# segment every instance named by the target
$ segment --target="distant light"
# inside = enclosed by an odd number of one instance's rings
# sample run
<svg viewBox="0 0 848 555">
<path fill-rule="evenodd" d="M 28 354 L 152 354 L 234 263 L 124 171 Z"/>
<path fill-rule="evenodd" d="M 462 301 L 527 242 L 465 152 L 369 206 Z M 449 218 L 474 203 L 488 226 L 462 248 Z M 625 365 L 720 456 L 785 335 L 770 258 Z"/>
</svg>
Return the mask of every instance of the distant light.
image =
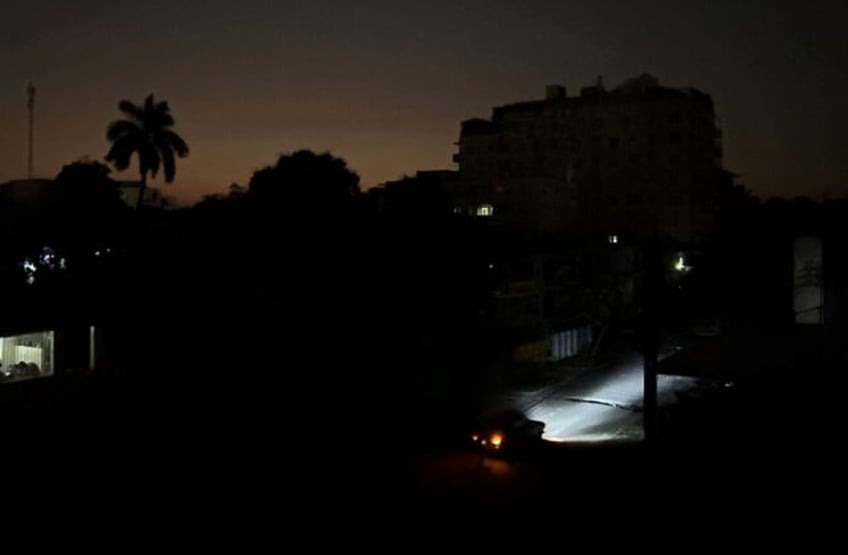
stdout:
<svg viewBox="0 0 848 555">
<path fill-rule="evenodd" d="M 494 207 L 490 204 L 483 204 L 478 206 L 476 210 L 476 215 L 486 217 L 492 216 L 494 212 Z"/>
<path fill-rule="evenodd" d="M 462 206 L 454 206 L 453 209 L 453 213 L 456 214 L 462 214 L 463 212 Z"/>
<path fill-rule="evenodd" d="M 690 266 L 687 266 L 685 262 L 684 256 L 680 255 L 674 265 L 675 270 L 680 272 L 684 272 L 690 270 Z"/>
<path fill-rule="evenodd" d="M 494 268 L 494 264 L 492 263 L 491 262 L 488 266 L 489 269 L 493 269 Z"/>
<path fill-rule="evenodd" d="M 608 243 L 611 244 L 617 244 L 619 240 L 617 235 L 613 234 L 608 236 Z"/>
<path fill-rule="evenodd" d="M 101 255 L 101 251 L 99 250 L 95 250 L 94 253 L 95 256 L 99 257 Z"/>
</svg>

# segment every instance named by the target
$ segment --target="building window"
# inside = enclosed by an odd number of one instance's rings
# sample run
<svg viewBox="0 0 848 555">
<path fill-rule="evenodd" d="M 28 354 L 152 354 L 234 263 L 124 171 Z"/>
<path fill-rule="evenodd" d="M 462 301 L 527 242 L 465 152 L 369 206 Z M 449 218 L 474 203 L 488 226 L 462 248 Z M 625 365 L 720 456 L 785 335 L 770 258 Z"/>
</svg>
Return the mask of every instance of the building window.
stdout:
<svg viewBox="0 0 848 555">
<path fill-rule="evenodd" d="M 54 333 L 50 331 L 38 332 L 0 338 L 0 383 L 53 375 L 53 339 Z"/>
<path fill-rule="evenodd" d="M 483 204 L 478 206 L 476 210 L 476 215 L 483 217 L 488 217 L 493 215 L 494 209 L 491 204 Z"/>
<path fill-rule="evenodd" d="M 619 240 L 618 236 L 614 234 L 610 234 L 612 235 L 608 235 L 607 239 L 609 244 L 616 244 L 620 241 Z"/>
<path fill-rule="evenodd" d="M 462 214 L 463 212 L 462 206 L 458 205 L 457 205 L 453 207 L 453 213 L 456 214 Z"/>
</svg>

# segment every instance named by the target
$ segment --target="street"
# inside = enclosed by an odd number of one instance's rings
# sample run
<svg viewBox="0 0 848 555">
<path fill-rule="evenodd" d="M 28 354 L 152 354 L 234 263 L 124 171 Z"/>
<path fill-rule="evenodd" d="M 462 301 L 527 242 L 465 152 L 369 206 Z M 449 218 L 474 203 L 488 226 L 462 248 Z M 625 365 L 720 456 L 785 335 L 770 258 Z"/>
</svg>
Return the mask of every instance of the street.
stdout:
<svg viewBox="0 0 848 555">
<path fill-rule="evenodd" d="M 565 372 L 561 380 L 538 389 L 508 392 L 492 399 L 492 407 L 509 407 L 523 412 L 531 419 L 546 423 L 544 439 L 556 442 L 640 441 L 643 437 L 642 424 L 643 366 L 642 355 L 630 350 L 618 356 L 608 365 L 583 369 L 579 372 Z M 691 390 L 702 384 L 701 380 L 691 377 L 660 375 L 658 379 L 658 400 L 660 407 L 675 403 L 678 394 Z"/>
</svg>

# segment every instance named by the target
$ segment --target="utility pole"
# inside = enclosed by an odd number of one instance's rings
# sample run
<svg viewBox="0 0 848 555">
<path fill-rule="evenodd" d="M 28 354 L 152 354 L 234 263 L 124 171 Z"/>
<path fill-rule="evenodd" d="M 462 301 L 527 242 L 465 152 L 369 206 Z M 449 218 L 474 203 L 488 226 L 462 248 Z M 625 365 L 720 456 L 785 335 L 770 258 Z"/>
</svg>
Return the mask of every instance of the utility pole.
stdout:
<svg viewBox="0 0 848 555">
<path fill-rule="evenodd" d="M 538 292 L 538 312 L 544 348 L 542 355 L 541 364 L 542 369 L 545 368 L 550 349 L 550 337 L 545 312 L 545 292 L 546 286 L 545 281 L 544 268 L 545 256 L 543 252 L 538 252 L 534 258 L 534 276 Z"/>
<path fill-rule="evenodd" d="M 29 180 L 33 178 L 34 160 L 34 116 L 35 98 L 36 90 L 33 84 L 30 82 L 27 88 L 27 104 L 29 121 L 28 144 L 28 170 L 27 175 Z"/>
<path fill-rule="evenodd" d="M 655 220 L 643 247 L 642 273 L 643 277 L 642 302 L 643 319 L 642 324 L 642 339 L 644 363 L 643 368 L 643 426 L 645 441 L 649 444 L 655 444 L 658 436 L 657 393 L 657 368 L 659 345 L 659 315 L 660 294 L 662 279 L 661 255 L 659 245 L 657 224 Z"/>
</svg>

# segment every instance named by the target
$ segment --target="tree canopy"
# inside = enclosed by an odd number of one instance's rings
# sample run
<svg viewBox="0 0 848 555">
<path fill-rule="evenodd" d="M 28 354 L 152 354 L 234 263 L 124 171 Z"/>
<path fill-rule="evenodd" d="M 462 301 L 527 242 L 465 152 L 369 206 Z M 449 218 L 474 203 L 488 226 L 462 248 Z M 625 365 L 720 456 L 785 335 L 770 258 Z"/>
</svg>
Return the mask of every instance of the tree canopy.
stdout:
<svg viewBox="0 0 848 555">
<path fill-rule="evenodd" d="M 327 152 L 319 154 L 309 150 L 300 150 L 293 153 L 281 155 L 275 165 L 258 170 L 253 174 L 248 187 L 248 195 L 263 202 L 277 202 L 298 206 L 302 208 L 323 206 L 328 208 L 348 202 L 359 194 L 359 176 L 348 168 L 346 161 Z"/>
<path fill-rule="evenodd" d="M 112 144 L 105 158 L 119 170 L 128 169 L 133 155 L 137 155 L 141 180 L 141 189 L 138 199 L 138 207 L 142 206 L 145 187 L 148 173 L 155 178 L 161 166 L 164 170 L 165 182 L 172 183 L 176 173 L 175 157 L 187 157 L 190 151 L 184 139 L 173 131 L 174 120 L 167 102 L 154 100 L 154 95 L 149 94 L 142 105 L 137 105 L 128 100 L 121 100 L 118 105 L 119 110 L 125 114 L 126 118 L 112 122 L 107 129 L 107 138 Z"/>
</svg>

